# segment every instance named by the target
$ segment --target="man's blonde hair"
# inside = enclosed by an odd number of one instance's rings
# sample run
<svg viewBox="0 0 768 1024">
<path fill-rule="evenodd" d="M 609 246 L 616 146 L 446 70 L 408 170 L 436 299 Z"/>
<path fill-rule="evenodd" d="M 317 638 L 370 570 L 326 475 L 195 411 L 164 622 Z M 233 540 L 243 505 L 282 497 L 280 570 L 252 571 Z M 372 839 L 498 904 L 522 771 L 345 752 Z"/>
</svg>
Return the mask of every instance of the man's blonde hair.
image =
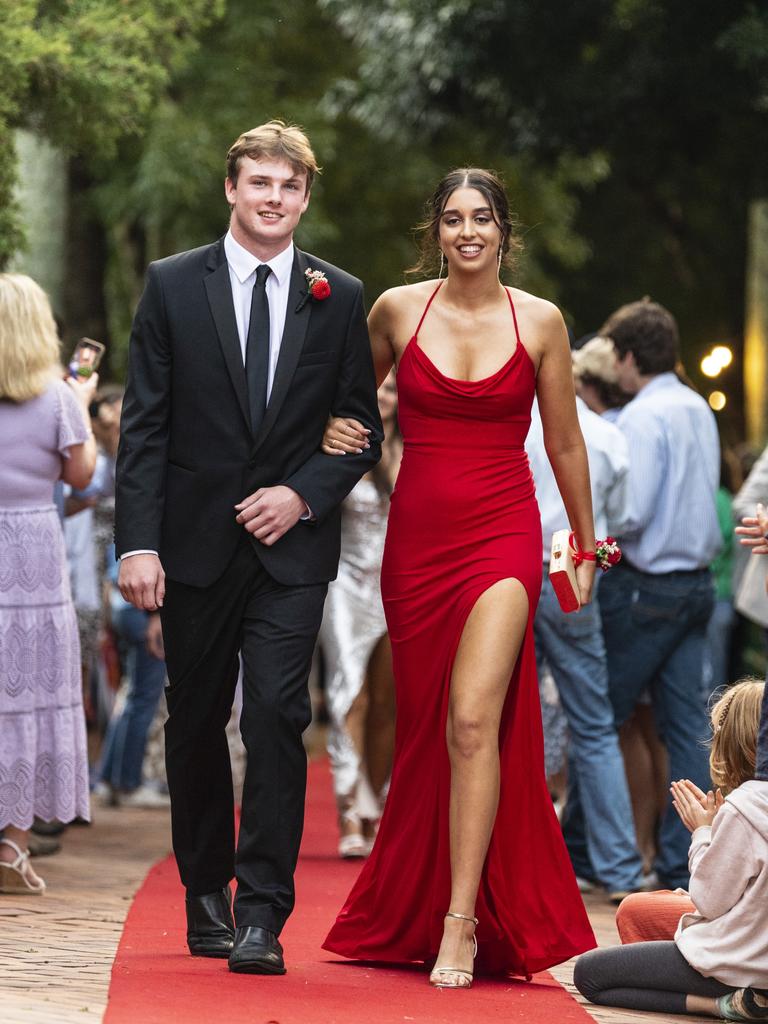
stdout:
<svg viewBox="0 0 768 1024">
<path fill-rule="evenodd" d="M 287 124 L 281 120 L 272 120 L 240 135 L 230 148 L 227 155 L 227 175 L 232 184 L 236 186 L 241 162 L 245 156 L 255 160 L 271 159 L 283 160 L 289 163 L 296 174 L 306 174 L 306 193 L 310 191 L 315 177 L 320 171 L 309 140 L 300 126 Z"/>
<path fill-rule="evenodd" d="M 728 793 L 755 776 L 756 751 L 761 709 L 765 684 L 757 679 L 749 678 L 738 682 L 721 694 L 711 710 L 711 718 L 713 733 L 710 754 L 710 771 L 713 784 Z"/>
<path fill-rule="evenodd" d="M 22 402 L 37 396 L 43 392 L 60 367 L 60 353 L 58 336 L 49 301 L 44 291 L 29 276 L 3 272 L 0 276 L 0 399 Z"/>
<path fill-rule="evenodd" d="M 617 381 L 617 370 L 615 349 L 612 341 L 608 338 L 597 336 L 589 341 L 580 348 L 572 352 L 573 373 L 577 379 L 588 378 L 601 380 L 614 385 Z"/>
</svg>

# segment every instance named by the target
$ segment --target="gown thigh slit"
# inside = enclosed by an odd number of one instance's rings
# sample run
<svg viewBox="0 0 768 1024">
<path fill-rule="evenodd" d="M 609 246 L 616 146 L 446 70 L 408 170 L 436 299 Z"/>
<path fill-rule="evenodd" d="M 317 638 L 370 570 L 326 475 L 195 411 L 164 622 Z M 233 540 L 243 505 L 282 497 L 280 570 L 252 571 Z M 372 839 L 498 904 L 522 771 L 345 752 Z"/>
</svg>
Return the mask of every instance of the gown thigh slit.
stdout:
<svg viewBox="0 0 768 1024">
<path fill-rule="evenodd" d="M 430 962 L 437 956 L 451 891 L 449 831 L 450 765 L 445 739 L 453 666 L 466 623 L 480 596 L 503 579 L 518 579 L 528 595 L 528 613 L 523 640 L 504 701 L 499 730 L 500 782 L 499 803 L 476 902 L 478 952 L 476 973 L 530 975 L 596 946 L 546 785 L 533 627 L 543 565 L 541 522 L 524 445 L 535 388 L 535 370 L 513 323 L 518 344 L 509 360 L 492 376 L 471 382 L 445 377 L 418 346 L 418 327 L 398 366 L 399 416 L 405 451 L 391 503 L 381 576 L 382 595 L 392 649 L 397 709 L 393 773 L 376 843 L 324 944 L 326 949 L 359 961 Z"/>
</svg>

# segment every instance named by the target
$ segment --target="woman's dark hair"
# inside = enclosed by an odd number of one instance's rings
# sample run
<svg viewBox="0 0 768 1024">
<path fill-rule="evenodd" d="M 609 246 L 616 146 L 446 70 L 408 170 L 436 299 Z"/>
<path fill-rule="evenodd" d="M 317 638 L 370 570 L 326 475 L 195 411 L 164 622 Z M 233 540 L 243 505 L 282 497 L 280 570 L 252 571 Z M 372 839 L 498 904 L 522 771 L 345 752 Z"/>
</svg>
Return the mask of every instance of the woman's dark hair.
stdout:
<svg viewBox="0 0 768 1024">
<path fill-rule="evenodd" d="M 600 335 L 610 337 L 614 343 L 618 355 L 621 359 L 627 352 L 632 352 L 639 372 L 644 375 L 653 375 L 675 371 L 679 361 L 679 335 L 675 319 L 669 311 L 659 304 L 645 298 L 621 307 L 613 313 L 599 331 Z"/>
<path fill-rule="evenodd" d="M 439 265 L 440 254 L 439 241 L 439 230 L 441 218 L 452 193 L 460 188 L 474 188 L 483 195 L 491 211 L 493 219 L 502 234 L 503 265 L 513 270 L 523 246 L 516 232 L 517 222 L 511 213 L 505 189 L 500 177 L 491 171 L 479 168 L 458 168 L 445 175 L 426 204 L 425 219 L 416 229 L 419 240 L 420 257 L 417 263 L 405 273 L 412 274 L 430 275 Z"/>
</svg>

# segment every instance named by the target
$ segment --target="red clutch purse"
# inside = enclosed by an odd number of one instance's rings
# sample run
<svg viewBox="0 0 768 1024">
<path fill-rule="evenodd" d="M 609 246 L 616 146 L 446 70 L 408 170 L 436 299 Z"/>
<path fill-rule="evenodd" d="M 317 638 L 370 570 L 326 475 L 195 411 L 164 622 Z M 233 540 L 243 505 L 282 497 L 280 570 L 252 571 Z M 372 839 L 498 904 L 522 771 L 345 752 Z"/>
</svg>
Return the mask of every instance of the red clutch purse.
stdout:
<svg viewBox="0 0 768 1024">
<path fill-rule="evenodd" d="M 562 610 L 567 613 L 578 611 L 581 607 L 580 594 L 575 572 L 576 567 L 570 543 L 570 530 L 564 529 L 554 532 L 552 539 L 551 555 L 549 566 L 549 578 Z"/>
</svg>

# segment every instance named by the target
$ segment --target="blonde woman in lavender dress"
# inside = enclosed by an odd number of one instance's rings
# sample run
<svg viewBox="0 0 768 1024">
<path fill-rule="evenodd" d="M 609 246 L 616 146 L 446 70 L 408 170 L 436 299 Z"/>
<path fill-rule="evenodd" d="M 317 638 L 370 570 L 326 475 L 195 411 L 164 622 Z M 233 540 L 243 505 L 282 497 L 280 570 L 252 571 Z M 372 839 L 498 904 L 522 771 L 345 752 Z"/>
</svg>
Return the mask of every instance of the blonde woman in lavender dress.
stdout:
<svg viewBox="0 0 768 1024">
<path fill-rule="evenodd" d="M 319 639 L 325 661 L 325 698 L 330 721 L 328 733 L 328 752 L 332 770 L 339 822 L 339 855 L 346 858 L 365 857 L 370 850 L 381 812 L 390 770 L 394 735 L 394 690 L 389 643 L 380 592 L 380 572 L 390 498 L 402 452 L 396 417 L 397 402 L 394 374 L 390 374 L 379 390 L 379 408 L 385 431 L 381 462 L 355 486 L 342 505 L 341 555 L 337 579 L 330 584 Z"/>
<path fill-rule="evenodd" d="M 0 273 L 0 831 L 0 893 L 41 894 L 46 886 L 28 861 L 28 836 L 34 817 L 67 822 L 77 817 L 89 819 L 88 770 L 85 725 L 82 702 L 79 637 L 69 582 L 62 531 L 53 500 L 53 485 L 59 478 L 79 489 L 87 486 L 95 466 L 96 448 L 86 410 L 98 382 L 95 374 L 86 382 L 62 381 L 56 329 L 46 295 L 28 276 Z"/>
</svg>

